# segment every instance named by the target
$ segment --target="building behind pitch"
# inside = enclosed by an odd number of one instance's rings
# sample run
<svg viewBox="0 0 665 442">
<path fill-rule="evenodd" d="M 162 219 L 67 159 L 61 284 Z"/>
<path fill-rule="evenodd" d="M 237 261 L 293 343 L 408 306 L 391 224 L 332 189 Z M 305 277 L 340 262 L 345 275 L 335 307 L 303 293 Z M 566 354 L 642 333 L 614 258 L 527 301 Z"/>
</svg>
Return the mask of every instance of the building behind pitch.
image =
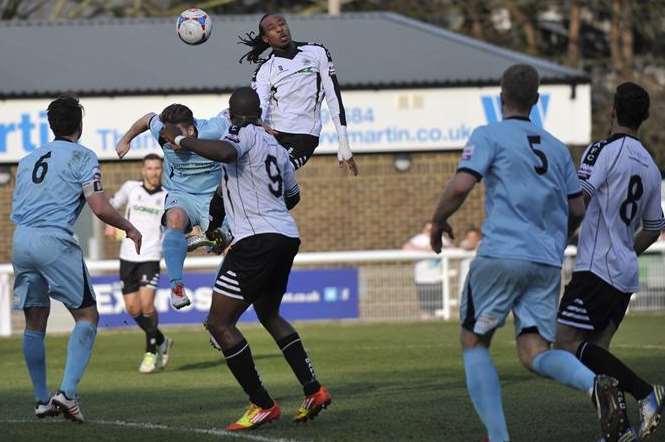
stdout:
<svg viewBox="0 0 665 442">
<path fill-rule="evenodd" d="M 294 210 L 303 238 L 303 251 L 355 250 L 396 248 L 431 215 L 439 189 L 455 171 L 459 154 L 474 127 L 501 119 L 498 82 L 503 70 L 513 63 L 531 63 L 542 75 L 541 98 L 531 117 L 570 145 L 588 144 L 591 132 L 590 83 L 586 73 L 503 49 L 391 13 L 363 13 L 332 16 L 287 17 L 295 40 L 324 42 L 332 53 L 342 88 L 351 143 L 360 169 L 358 178 L 345 177 L 337 166 L 335 132 L 330 123 L 324 128 L 317 154 L 298 174 L 302 190 L 302 203 Z M 190 106 L 198 117 L 209 117 L 226 106 L 229 91 L 248 84 L 255 66 L 237 63 L 244 49 L 236 44 L 238 34 L 256 29 L 256 16 L 215 17 L 213 39 L 198 47 L 185 46 L 177 40 L 172 20 L 154 19 L 96 20 L 61 22 L 0 22 L 0 57 L 13 62 L 0 65 L 0 185 L 3 176 L 9 181 L 0 188 L 0 262 L 9 260 L 12 227 L 9 218 L 16 162 L 28 152 L 51 138 L 44 111 L 48 102 L 63 91 L 79 94 L 86 109 L 82 143 L 97 152 L 101 160 L 106 191 L 114 192 L 125 180 L 140 177 L 140 157 L 160 149 L 148 134 L 136 140 L 131 160 L 117 161 L 114 154 L 114 143 L 137 117 L 149 111 L 159 112 L 166 105 L 176 101 Z M 89 216 L 78 231 L 91 257 L 115 258 L 117 243 L 104 240 Z M 483 200 L 480 188 L 452 223 L 459 229 L 481 221 Z M 322 119 L 327 120 L 325 104 Z"/>
</svg>

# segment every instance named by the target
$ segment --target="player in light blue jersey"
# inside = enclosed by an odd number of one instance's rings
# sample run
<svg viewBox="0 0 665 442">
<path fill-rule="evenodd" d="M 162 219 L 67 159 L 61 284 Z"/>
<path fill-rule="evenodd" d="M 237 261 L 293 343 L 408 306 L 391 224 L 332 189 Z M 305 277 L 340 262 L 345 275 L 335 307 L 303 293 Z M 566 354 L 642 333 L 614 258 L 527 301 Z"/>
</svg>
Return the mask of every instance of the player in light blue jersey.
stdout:
<svg viewBox="0 0 665 442">
<path fill-rule="evenodd" d="M 171 287 L 171 299 L 173 306 L 177 309 L 183 308 L 191 303 L 185 291 L 182 279 L 183 267 L 188 245 L 185 235 L 198 225 L 203 231 L 208 230 L 210 202 L 219 184 L 221 176 L 221 167 L 218 162 L 212 161 L 192 152 L 175 151 L 159 134 L 165 123 L 176 124 L 187 136 L 217 140 L 222 138 L 228 130 L 231 121 L 222 113 L 208 120 L 195 119 L 191 110 L 186 106 L 179 104 L 173 104 L 166 107 L 160 115 L 149 113 L 137 120 L 121 139 L 116 149 L 120 159 L 129 151 L 131 140 L 148 129 L 164 151 L 164 171 L 162 184 L 168 193 L 165 204 L 165 213 L 163 221 L 166 227 L 163 239 L 163 252 Z"/>
<path fill-rule="evenodd" d="M 531 123 L 528 118 L 531 109 L 538 101 L 539 74 L 530 65 L 514 65 L 504 72 L 501 83 L 503 121 L 478 128 L 474 131 L 462 155 L 458 170 L 445 189 L 434 215 L 431 242 L 434 252 L 441 253 L 442 233 L 453 234 L 448 220 L 460 207 L 477 182 L 485 178 L 486 199 L 482 241 L 476 257 L 470 266 L 460 310 L 462 324 L 461 339 L 468 391 L 477 412 L 487 429 L 490 442 L 504 442 L 510 440 L 503 411 L 499 378 L 489 352 L 492 336 L 511 311 L 514 315 L 519 359 L 526 368 L 591 395 L 598 409 L 604 437 L 608 440 L 617 440 L 623 415 L 616 380 L 603 376 L 596 376 L 567 351 L 549 349 L 555 338 L 557 305 L 560 289 L 560 272 L 567 235 L 578 227 L 584 213 L 584 202 L 574 166 L 566 146 L 544 130 Z"/>
<path fill-rule="evenodd" d="M 86 200 L 94 213 L 104 222 L 124 231 L 134 242 L 138 253 L 141 243 L 141 233 L 111 206 L 103 191 L 99 166 L 95 153 L 77 143 L 82 131 L 82 108 L 75 97 L 60 97 L 48 106 L 48 120 L 56 140 L 35 150 L 19 162 L 11 218 L 16 227 L 13 237 L 12 262 L 15 274 L 14 288 L 19 308 L 23 309 L 26 322 L 23 344 L 23 351 L 37 401 L 35 415 L 41 418 L 62 413 L 66 418 L 79 422 L 85 421 L 78 402 L 77 387 L 90 358 L 95 339 L 98 319 L 95 297 L 81 250 L 73 234 L 74 225 Z M 44 337 L 50 309 L 50 297 L 59 300 L 69 309 L 76 323 L 69 339 L 64 375 L 58 392 L 50 398 L 47 386 Z"/>
</svg>

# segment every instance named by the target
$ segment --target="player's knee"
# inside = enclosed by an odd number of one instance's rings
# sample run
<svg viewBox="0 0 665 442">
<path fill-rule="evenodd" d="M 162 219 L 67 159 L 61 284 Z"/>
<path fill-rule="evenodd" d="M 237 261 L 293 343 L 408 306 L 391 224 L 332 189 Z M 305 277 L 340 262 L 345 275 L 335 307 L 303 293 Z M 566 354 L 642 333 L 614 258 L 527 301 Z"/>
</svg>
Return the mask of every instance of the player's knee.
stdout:
<svg viewBox="0 0 665 442">
<path fill-rule="evenodd" d="M 140 304 L 133 303 L 131 303 L 126 304 L 127 313 L 133 317 L 137 317 L 143 313 Z"/>
<path fill-rule="evenodd" d="M 463 349 L 469 349 L 481 346 L 484 347 L 489 347 L 491 342 L 492 333 L 482 336 L 464 328 L 462 328 L 460 336 L 460 343 Z"/>
<path fill-rule="evenodd" d="M 169 209 L 166 215 L 166 224 L 167 228 L 179 229 L 184 230 L 186 226 L 188 219 L 186 214 L 183 209 L 177 208 L 172 208 L 174 209 Z"/>
<path fill-rule="evenodd" d="M 560 327 L 557 331 L 554 347 L 556 349 L 567 351 L 574 354 L 576 353 L 581 341 L 574 333 L 571 333 L 567 330 Z"/>
<path fill-rule="evenodd" d="M 549 350 L 550 344 L 535 331 L 529 331 L 520 335 L 517 339 L 517 348 L 518 358 L 524 367 L 533 371 L 533 362 L 536 357 L 543 352 Z"/>
</svg>

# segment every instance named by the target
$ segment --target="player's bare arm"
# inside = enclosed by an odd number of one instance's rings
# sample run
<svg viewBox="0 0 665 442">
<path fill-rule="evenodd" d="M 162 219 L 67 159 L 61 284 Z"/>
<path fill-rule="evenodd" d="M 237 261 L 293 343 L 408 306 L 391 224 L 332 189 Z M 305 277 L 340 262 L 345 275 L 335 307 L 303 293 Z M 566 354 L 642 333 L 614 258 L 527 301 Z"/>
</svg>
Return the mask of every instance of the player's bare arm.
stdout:
<svg viewBox="0 0 665 442">
<path fill-rule="evenodd" d="M 579 227 L 585 215 L 586 207 L 588 204 L 586 201 L 586 196 L 581 195 L 574 198 L 569 199 L 569 206 L 568 229 L 568 237 L 572 237 L 575 233 Z"/>
<path fill-rule="evenodd" d="M 87 196 L 86 199 L 91 209 L 100 220 L 110 225 L 126 232 L 127 237 L 131 239 L 135 244 L 137 253 L 140 253 L 142 237 L 141 233 L 127 220 L 118 213 L 110 203 L 107 196 L 102 192 L 96 192 Z"/>
<path fill-rule="evenodd" d="M 237 152 L 234 146 L 227 142 L 220 140 L 205 140 L 197 138 L 188 137 L 184 137 L 178 127 L 172 124 L 166 124 L 159 134 L 171 144 L 177 148 L 183 148 L 189 150 L 198 154 L 205 158 L 212 160 L 227 163 L 237 160 Z"/>
<path fill-rule="evenodd" d="M 442 246 L 442 234 L 445 233 L 452 239 L 454 239 L 453 231 L 448 222 L 449 217 L 453 215 L 461 206 L 477 182 L 477 178 L 466 172 L 458 172 L 448 183 L 443 192 L 432 219 L 433 224 L 431 234 L 430 241 L 432 249 L 437 254 L 441 252 Z"/>
<path fill-rule="evenodd" d="M 116 152 L 119 158 L 123 158 L 129 151 L 131 147 L 130 144 L 133 139 L 149 129 L 149 122 L 156 114 L 151 112 L 136 120 L 129 129 L 123 136 L 118 143 L 116 147 Z"/>
<path fill-rule="evenodd" d="M 634 247 L 635 253 L 639 256 L 650 247 L 653 243 L 657 241 L 662 231 L 656 230 L 646 230 L 642 229 L 635 235 L 634 240 Z"/>
</svg>

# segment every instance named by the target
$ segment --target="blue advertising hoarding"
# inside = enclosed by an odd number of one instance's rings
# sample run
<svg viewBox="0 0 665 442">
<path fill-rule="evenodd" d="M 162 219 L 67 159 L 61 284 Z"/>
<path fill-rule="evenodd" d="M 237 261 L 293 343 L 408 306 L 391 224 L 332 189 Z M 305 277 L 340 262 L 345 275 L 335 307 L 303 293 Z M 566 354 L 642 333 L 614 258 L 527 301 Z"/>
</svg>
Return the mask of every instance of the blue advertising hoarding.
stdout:
<svg viewBox="0 0 665 442">
<path fill-rule="evenodd" d="M 359 314 L 358 285 L 358 270 L 353 268 L 293 270 L 282 302 L 281 313 L 286 319 L 297 320 L 356 319 Z M 212 297 L 212 287 L 216 274 L 210 273 L 189 272 L 183 275 L 187 293 L 193 304 L 181 310 L 174 310 L 170 304 L 170 291 L 166 276 L 162 274 L 154 305 L 160 316 L 160 324 L 200 324 L 207 317 Z M 121 292 L 121 287 L 118 276 L 93 276 L 92 281 L 97 298 L 97 303 L 100 316 L 99 327 L 121 327 L 134 325 L 133 319 L 126 312 Z M 240 319 L 244 322 L 250 322 L 258 320 L 251 306 Z"/>
</svg>

